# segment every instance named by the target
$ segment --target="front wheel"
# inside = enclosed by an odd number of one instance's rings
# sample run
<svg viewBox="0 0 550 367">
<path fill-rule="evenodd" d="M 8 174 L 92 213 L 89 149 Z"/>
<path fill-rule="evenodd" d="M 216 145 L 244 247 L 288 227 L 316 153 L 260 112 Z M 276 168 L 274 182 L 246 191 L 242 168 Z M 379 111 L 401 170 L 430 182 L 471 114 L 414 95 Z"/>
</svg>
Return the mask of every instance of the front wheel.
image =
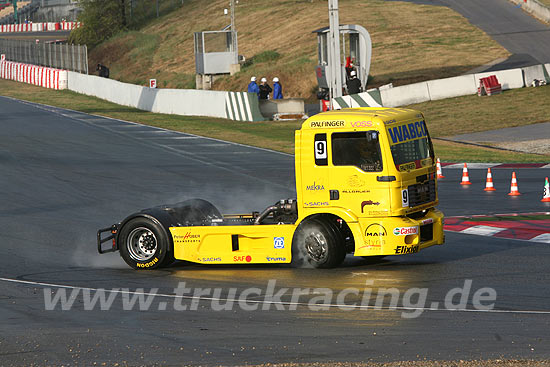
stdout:
<svg viewBox="0 0 550 367">
<path fill-rule="evenodd" d="M 329 220 L 320 218 L 309 218 L 299 226 L 293 239 L 292 248 L 292 263 L 296 266 L 301 266 L 319 268 L 332 268 L 340 265 L 343 261 L 346 255 L 343 236 L 339 228 Z"/>
<path fill-rule="evenodd" d="M 154 220 L 146 218 L 138 217 L 131 220 L 124 225 L 120 231 L 118 239 L 119 241 L 119 248 L 121 256 L 128 265 L 135 269 L 155 269 L 165 265 L 170 257 L 168 253 L 168 237 L 163 227 Z"/>
</svg>

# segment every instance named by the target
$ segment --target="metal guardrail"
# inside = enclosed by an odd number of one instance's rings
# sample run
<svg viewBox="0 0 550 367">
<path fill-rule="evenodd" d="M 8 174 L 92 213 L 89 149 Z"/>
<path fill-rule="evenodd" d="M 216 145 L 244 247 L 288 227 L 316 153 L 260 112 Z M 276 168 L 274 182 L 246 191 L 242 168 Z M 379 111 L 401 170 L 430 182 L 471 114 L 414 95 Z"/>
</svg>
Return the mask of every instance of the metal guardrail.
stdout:
<svg viewBox="0 0 550 367">
<path fill-rule="evenodd" d="M 22 40 L 0 39 L 0 54 L 6 54 L 6 60 L 67 70 L 88 74 L 88 68 L 87 47 L 84 45 L 74 45 L 46 43 L 37 43 L 33 41 Z"/>
</svg>

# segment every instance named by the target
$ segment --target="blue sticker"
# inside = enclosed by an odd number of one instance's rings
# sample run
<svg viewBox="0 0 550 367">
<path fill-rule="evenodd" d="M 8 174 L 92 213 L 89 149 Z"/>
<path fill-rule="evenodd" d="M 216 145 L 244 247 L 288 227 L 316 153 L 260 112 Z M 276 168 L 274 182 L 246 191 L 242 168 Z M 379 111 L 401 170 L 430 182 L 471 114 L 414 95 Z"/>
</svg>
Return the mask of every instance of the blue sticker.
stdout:
<svg viewBox="0 0 550 367">
<path fill-rule="evenodd" d="M 274 248 L 277 249 L 284 249 L 284 237 L 274 237 Z"/>
</svg>

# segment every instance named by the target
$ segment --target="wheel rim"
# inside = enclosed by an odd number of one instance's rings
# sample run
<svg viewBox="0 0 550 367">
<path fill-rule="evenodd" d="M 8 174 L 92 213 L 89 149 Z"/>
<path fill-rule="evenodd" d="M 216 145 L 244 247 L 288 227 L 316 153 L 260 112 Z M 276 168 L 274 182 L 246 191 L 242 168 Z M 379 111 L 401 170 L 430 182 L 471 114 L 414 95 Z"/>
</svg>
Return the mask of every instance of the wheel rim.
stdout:
<svg viewBox="0 0 550 367">
<path fill-rule="evenodd" d="M 155 235 L 150 229 L 143 227 L 138 227 L 131 231 L 127 239 L 126 244 L 127 249 L 130 256 L 133 260 L 138 261 L 146 261 L 153 257 L 157 250 L 158 244 L 157 239 Z"/>
<path fill-rule="evenodd" d="M 328 252 L 328 244 L 326 239 L 321 233 L 317 232 L 312 232 L 306 236 L 305 241 L 305 248 L 307 253 L 310 258 L 316 262 L 321 262 L 327 258 Z"/>
</svg>

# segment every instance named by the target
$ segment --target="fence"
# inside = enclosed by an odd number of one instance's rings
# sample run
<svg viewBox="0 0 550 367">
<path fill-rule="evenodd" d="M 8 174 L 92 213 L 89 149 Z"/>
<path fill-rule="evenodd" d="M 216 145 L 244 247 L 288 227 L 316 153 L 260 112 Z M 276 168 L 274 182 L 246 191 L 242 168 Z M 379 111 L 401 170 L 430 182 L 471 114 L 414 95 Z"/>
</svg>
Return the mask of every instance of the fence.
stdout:
<svg viewBox="0 0 550 367">
<path fill-rule="evenodd" d="M 87 46 L 79 45 L 58 44 L 50 43 L 37 43 L 33 41 L 4 39 L 0 39 L 0 54 L 5 54 L 7 60 L 23 63 L 43 66 L 83 73 L 88 74 Z"/>
</svg>

